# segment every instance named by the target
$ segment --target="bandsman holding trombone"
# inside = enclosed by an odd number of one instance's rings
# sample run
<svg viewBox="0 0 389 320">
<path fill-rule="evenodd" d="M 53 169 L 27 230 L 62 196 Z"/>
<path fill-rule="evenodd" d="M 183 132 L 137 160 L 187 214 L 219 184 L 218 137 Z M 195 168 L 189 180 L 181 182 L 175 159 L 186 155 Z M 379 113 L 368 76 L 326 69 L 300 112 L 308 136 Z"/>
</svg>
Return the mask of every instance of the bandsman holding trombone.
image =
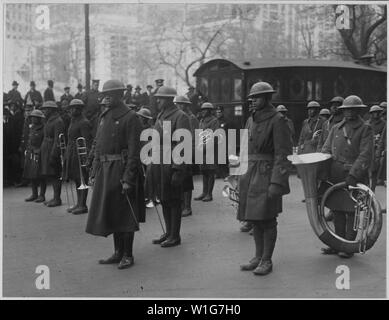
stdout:
<svg viewBox="0 0 389 320">
<path fill-rule="evenodd" d="M 96 137 L 95 152 L 90 179 L 94 186 L 86 229 L 86 232 L 93 235 L 106 237 L 113 233 L 114 247 L 114 254 L 108 258 L 100 260 L 99 264 L 118 264 L 118 269 L 130 268 L 134 264 L 133 251 L 134 232 L 139 230 L 139 223 L 145 221 L 145 210 L 142 168 L 140 158 L 140 144 L 141 124 L 135 112 L 129 109 L 122 101 L 125 88 L 124 84 L 118 80 L 109 80 L 104 84 L 102 92 L 106 99 L 108 107 L 100 116 Z"/>
<path fill-rule="evenodd" d="M 59 114 L 57 104 L 53 101 L 45 101 L 41 108 L 45 116 L 46 120 L 44 128 L 44 138 L 41 147 L 41 173 L 47 181 L 51 181 L 53 186 L 53 199 L 47 202 L 43 203 L 49 207 L 59 206 L 62 204 L 61 197 L 61 175 L 62 169 L 60 155 L 59 136 L 65 132 L 65 125 Z"/>
<path fill-rule="evenodd" d="M 79 214 L 87 213 L 88 209 L 86 203 L 88 191 L 88 187 L 86 184 L 88 181 L 88 174 L 86 169 L 87 151 L 90 150 L 92 139 L 92 129 L 90 124 L 86 117 L 83 115 L 82 110 L 85 106 L 83 101 L 78 99 L 72 99 L 68 107 L 71 115 L 71 120 L 68 132 L 68 141 L 65 154 L 65 180 L 71 180 L 75 182 L 77 197 L 77 202 L 71 207 L 67 209 L 68 212 L 76 215 Z"/>
</svg>

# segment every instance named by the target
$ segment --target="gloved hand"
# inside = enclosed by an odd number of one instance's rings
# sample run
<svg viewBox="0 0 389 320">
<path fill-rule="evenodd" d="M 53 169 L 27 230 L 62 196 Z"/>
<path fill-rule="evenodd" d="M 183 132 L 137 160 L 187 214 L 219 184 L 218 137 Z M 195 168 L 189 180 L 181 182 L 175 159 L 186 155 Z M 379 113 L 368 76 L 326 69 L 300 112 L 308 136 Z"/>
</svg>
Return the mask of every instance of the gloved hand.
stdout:
<svg viewBox="0 0 389 320">
<path fill-rule="evenodd" d="M 351 186 L 355 187 L 357 184 L 357 179 L 353 176 L 352 175 L 348 175 L 346 178 L 345 183 L 346 181 L 346 186 Z"/>
<path fill-rule="evenodd" d="M 171 183 L 173 186 L 177 187 L 181 185 L 183 181 L 183 173 L 179 171 L 174 171 L 172 176 Z"/>
<path fill-rule="evenodd" d="M 124 193 L 130 194 L 134 191 L 134 187 L 126 182 L 123 182 L 122 180 L 122 194 L 126 194 Z"/>
<path fill-rule="evenodd" d="M 273 183 L 271 184 L 270 185 L 268 191 L 268 197 L 270 198 L 274 198 L 282 196 L 283 192 L 282 186 L 278 184 Z"/>
</svg>

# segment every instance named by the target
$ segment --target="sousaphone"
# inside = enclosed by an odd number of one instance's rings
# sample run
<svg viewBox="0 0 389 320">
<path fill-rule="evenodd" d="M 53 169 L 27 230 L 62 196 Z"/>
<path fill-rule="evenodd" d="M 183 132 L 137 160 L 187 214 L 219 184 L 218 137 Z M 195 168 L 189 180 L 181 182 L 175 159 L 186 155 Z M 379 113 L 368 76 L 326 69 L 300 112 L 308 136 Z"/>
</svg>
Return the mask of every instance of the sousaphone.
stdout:
<svg viewBox="0 0 389 320">
<path fill-rule="evenodd" d="M 291 155 L 287 157 L 296 167 L 302 182 L 309 221 L 315 233 L 322 242 L 328 246 L 338 251 L 349 253 L 364 253 L 372 247 L 378 238 L 382 228 L 382 212 L 381 207 L 375 196 L 373 191 L 366 185 L 358 183 L 356 187 L 348 186 L 343 182 L 329 186 L 323 194 L 319 196 L 318 190 L 319 184 L 317 179 L 319 166 L 332 157 L 330 154 L 318 153 L 298 154 Z M 355 240 L 349 241 L 335 234 L 329 225 L 328 220 L 325 215 L 325 209 L 328 208 L 331 197 L 335 194 L 341 192 L 345 203 L 350 201 L 353 205 L 355 214 L 354 221 L 354 230 L 357 234 Z"/>
</svg>

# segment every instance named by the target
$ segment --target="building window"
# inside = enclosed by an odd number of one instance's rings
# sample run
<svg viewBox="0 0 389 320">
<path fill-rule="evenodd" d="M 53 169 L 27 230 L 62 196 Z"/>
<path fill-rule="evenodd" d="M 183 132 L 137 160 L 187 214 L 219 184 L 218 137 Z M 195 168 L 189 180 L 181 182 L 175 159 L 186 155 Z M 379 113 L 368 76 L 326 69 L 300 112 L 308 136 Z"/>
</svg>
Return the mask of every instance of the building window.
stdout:
<svg viewBox="0 0 389 320">
<path fill-rule="evenodd" d="M 290 88 L 289 87 L 290 99 L 293 100 L 300 100 L 304 99 L 304 81 L 301 77 L 296 75 L 290 80 L 289 84 Z"/>
</svg>

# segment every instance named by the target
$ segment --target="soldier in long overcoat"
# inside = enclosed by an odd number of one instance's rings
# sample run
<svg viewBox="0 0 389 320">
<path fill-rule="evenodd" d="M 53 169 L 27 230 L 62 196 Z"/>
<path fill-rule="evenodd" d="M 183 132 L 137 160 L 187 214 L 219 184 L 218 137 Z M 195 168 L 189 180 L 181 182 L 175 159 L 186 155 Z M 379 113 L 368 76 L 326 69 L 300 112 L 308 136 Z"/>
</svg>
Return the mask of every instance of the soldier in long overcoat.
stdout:
<svg viewBox="0 0 389 320">
<path fill-rule="evenodd" d="M 381 114 L 385 110 L 377 105 L 373 105 L 369 110 L 370 118 L 367 122 L 371 127 L 373 131 L 374 143 L 374 153 L 375 157 L 371 169 L 371 188 L 374 192 L 377 185 L 378 175 L 380 167 L 380 158 L 382 157 L 377 157 L 377 151 L 379 147 L 379 143 L 385 127 L 387 123 L 383 120 Z"/>
<path fill-rule="evenodd" d="M 217 160 L 210 164 L 206 164 L 207 153 L 214 153 L 214 160 L 217 159 L 217 146 L 215 142 L 218 142 L 214 138 L 213 133 L 221 126 L 218 120 L 212 113 L 214 107 L 210 102 L 206 102 L 202 104 L 201 109 L 202 117 L 199 124 L 199 129 L 203 130 L 203 133 L 208 132 L 210 133 L 209 140 L 205 137 L 205 141 L 209 141 L 203 145 L 203 164 L 200 165 L 200 169 L 202 176 L 203 188 L 202 193 L 197 197 L 193 199 L 197 201 L 201 200 L 205 202 L 211 201 L 213 200 L 212 195 L 215 179 L 217 167 Z M 209 143 L 212 139 L 214 143 Z"/>
<path fill-rule="evenodd" d="M 338 109 L 342 104 L 344 99 L 339 96 L 335 96 L 337 97 L 332 98 L 330 102 L 330 112 L 331 114 L 328 120 L 325 121 L 322 126 L 322 131 L 319 137 L 319 139 L 317 147 L 317 152 L 321 152 L 323 146 L 328 136 L 330 131 L 334 125 L 342 121 L 343 119 L 343 112 L 339 109 Z"/>
<path fill-rule="evenodd" d="M 26 202 L 34 201 L 37 202 L 45 202 L 46 181 L 42 178 L 40 168 L 40 153 L 41 147 L 43 140 L 44 135 L 43 131 L 44 125 L 43 121 L 45 117 L 43 113 L 39 110 L 33 110 L 28 116 L 31 122 L 26 143 L 25 150 L 25 156 L 23 178 L 31 181 L 32 192 L 31 196 L 25 199 Z M 38 187 L 40 187 L 39 194 L 38 193 Z"/>
<path fill-rule="evenodd" d="M 75 182 L 77 197 L 77 202 L 74 206 L 67 209 L 68 212 L 76 215 L 80 214 L 87 213 L 88 209 L 86 204 L 88 192 L 88 189 L 77 190 L 81 186 L 80 164 L 77 152 L 77 138 L 84 138 L 85 144 L 81 144 L 81 146 L 85 145 L 86 149 L 80 151 L 86 151 L 86 156 L 80 156 L 82 164 L 86 164 L 86 160 L 89 149 L 90 150 L 92 142 L 92 137 L 90 123 L 82 113 L 82 109 L 84 105 L 83 101 L 78 99 L 73 99 L 68 106 L 71 115 L 71 119 L 68 131 L 67 145 L 65 155 L 65 165 L 64 180 L 71 180 Z M 84 167 L 81 167 L 84 183 L 87 184 L 89 177 Z"/>
<path fill-rule="evenodd" d="M 160 164 L 151 163 L 152 186 L 157 189 L 152 193 L 157 195 L 161 202 L 167 232 L 158 239 L 154 239 L 152 244 L 159 244 L 163 247 L 170 247 L 179 245 L 181 242 L 180 234 L 181 222 L 181 203 L 184 191 L 183 184 L 186 175 L 187 167 L 186 163 L 179 164 L 173 157 L 173 151 L 175 147 L 179 142 L 172 140 L 172 134 L 179 129 L 187 129 L 190 133 L 190 124 L 188 116 L 172 102 L 177 93 L 175 89 L 167 86 L 161 86 L 155 96 L 159 112 L 154 129 L 159 134 L 160 142 Z M 171 159 L 170 163 L 165 163 L 165 159 Z M 165 127 L 170 124 L 171 131 Z M 171 148 L 165 145 L 165 142 L 171 145 Z"/>
<path fill-rule="evenodd" d="M 368 172 L 371 166 L 373 159 L 373 135 L 372 128 L 362 120 L 359 113 L 366 107 L 358 96 L 352 95 L 344 99 L 343 105 L 338 108 L 343 111 L 344 119 L 332 128 L 326 141 L 322 149 L 322 153 L 328 153 L 332 155 L 332 162 L 330 168 L 329 181 L 334 184 L 345 181 L 347 186 L 355 186 L 359 182 L 367 184 L 369 179 Z M 356 233 L 353 228 L 354 224 L 354 205 L 347 206 L 348 200 L 339 193 L 339 199 L 328 199 L 337 205 L 331 208 L 334 213 L 335 234 L 347 240 L 351 241 L 355 239 Z M 342 252 L 338 252 L 331 248 L 322 248 L 323 254 L 337 254 L 341 257 L 346 258 L 350 258 L 353 254 Z"/>
<path fill-rule="evenodd" d="M 194 189 L 193 177 L 194 159 L 195 134 L 195 130 L 199 128 L 199 122 L 192 112 L 191 109 L 191 103 L 189 99 L 185 96 L 175 96 L 174 101 L 178 108 L 187 114 L 189 118 L 192 138 L 192 164 L 187 166 L 186 175 L 183 182 L 183 198 L 182 209 L 183 207 L 182 213 L 182 217 L 184 217 L 192 215 L 191 198 L 192 200 L 192 192 Z"/>
<path fill-rule="evenodd" d="M 107 259 L 99 260 L 99 264 L 108 264 L 119 263 L 118 268 L 123 269 L 134 265 L 133 248 L 134 232 L 139 230 L 139 223 L 145 221 L 145 209 L 143 183 L 143 177 L 140 159 L 140 142 L 141 124 L 136 114 L 125 105 L 122 100 L 125 89 L 124 84 L 117 80 L 109 80 L 104 84 L 102 93 L 106 96 L 109 107 L 101 115 L 96 138 L 95 153 L 91 175 L 91 181 L 94 181 L 94 186 L 86 229 L 87 233 L 94 235 L 106 237 L 113 233 L 114 245 L 114 254 Z"/>
<path fill-rule="evenodd" d="M 45 177 L 46 181 L 51 181 L 53 188 L 53 199 L 44 203 L 49 207 L 59 206 L 62 204 L 61 197 L 61 179 L 62 169 L 60 156 L 59 137 L 60 134 L 64 134 L 65 130 L 65 125 L 58 112 L 58 105 L 53 101 L 45 101 L 41 108 L 45 116 L 46 120 L 44 128 L 44 138 L 41 147 L 41 174 Z"/>
<path fill-rule="evenodd" d="M 258 82 L 252 86 L 249 96 L 253 99 L 252 103 L 255 110 L 251 117 L 247 120 L 246 127 L 248 133 L 247 150 L 244 143 L 240 155 L 241 162 L 247 161 L 248 165 L 247 171 L 241 175 L 239 185 L 239 195 L 238 220 L 243 221 L 251 221 L 253 225 L 253 231 L 256 250 L 255 257 L 247 264 L 241 266 L 241 270 L 252 270 L 257 275 L 265 275 L 272 271 L 272 264 L 271 260 L 277 237 L 277 215 L 282 212 L 282 196 L 290 192 L 288 179 L 289 175 L 288 169 L 290 165 L 286 155 L 292 154 L 292 144 L 286 118 L 278 112 L 271 103 L 271 96 L 275 91 L 267 82 Z"/>
<path fill-rule="evenodd" d="M 308 114 L 308 118 L 304 120 L 301 131 L 298 143 L 298 153 L 303 154 L 316 152 L 320 136 L 322 132 L 322 128 L 324 121 L 319 117 L 320 105 L 317 101 L 310 101 L 307 105 Z"/>
</svg>

